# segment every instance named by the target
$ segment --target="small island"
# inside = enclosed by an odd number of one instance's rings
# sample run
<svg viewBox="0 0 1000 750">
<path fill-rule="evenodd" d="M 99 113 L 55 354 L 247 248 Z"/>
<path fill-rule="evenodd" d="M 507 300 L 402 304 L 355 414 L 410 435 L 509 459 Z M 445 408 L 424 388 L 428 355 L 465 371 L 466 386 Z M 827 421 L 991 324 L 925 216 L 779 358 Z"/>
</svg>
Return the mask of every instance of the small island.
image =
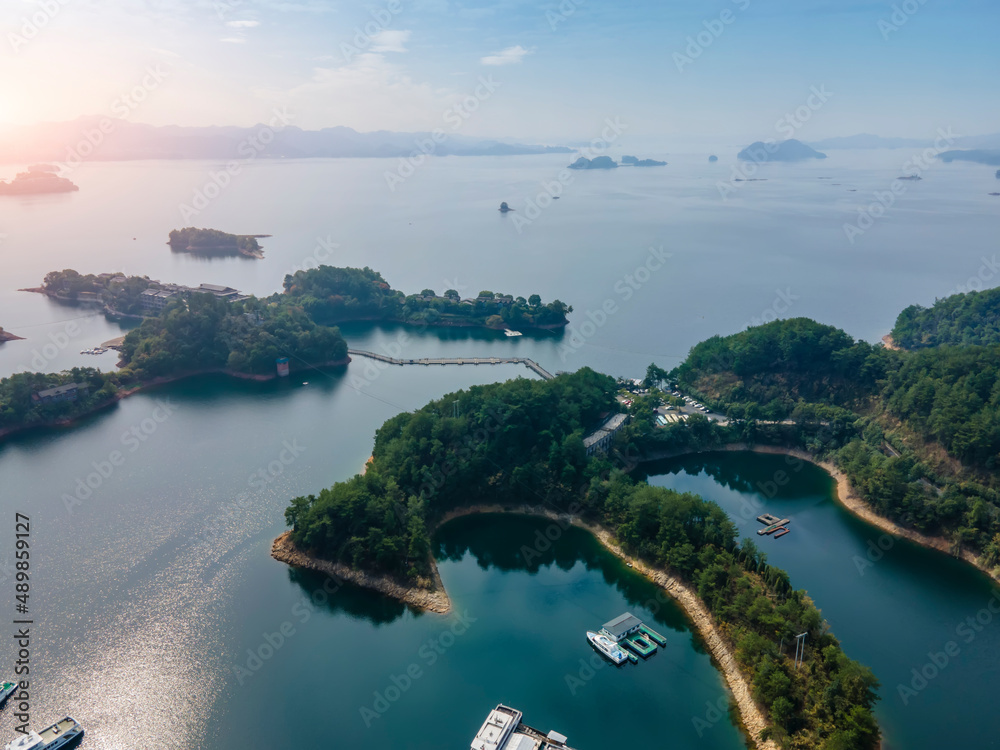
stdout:
<svg viewBox="0 0 1000 750">
<path fill-rule="evenodd" d="M 614 169 L 619 166 L 614 160 L 607 156 L 600 156 L 590 159 L 581 156 L 573 164 L 569 165 L 569 169 L 580 170 L 605 169 Z"/>
<path fill-rule="evenodd" d="M 23 340 L 23 338 L 15 335 L 4 330 L 4 328 L 0 326 L 0 343 L 17 340 Z"/>
<path fill-rule="evenodd" d="M 918 174 L 909 174 L 911 175 L 901 176 L 896 179 L 902 180 L 913 181 L 921 181 L 923 178 Z"/>
<path fill-rule="evenodd" d="M 666 166 L 667 162 L 650 159 L 643 159 L 641 160 L 634 156 L 624 155 L 621 160 L 621 165 L 624 166 L 650 167 L 655 166 Z"/>
<path fill-rule="evenodd" d="M 18 173 L 11 182 L 0 181 L 0 195 L 24 195 L 58 193 L 78 191 L 79 187 L 68 179 L 60 177 L 56 174 L 57 168 L 51 165 L 43 164 L 30 166 L 26 172 Z"/>
<path fill-rule="evenodd" d="M 173 251 L 212 256 L 226 256 L 241 255 L 248 258 L 259 259 L 263 258 L 263 252 L 257 240 L 270 235 L 236 235 L 213 229 L 188 228 L 172 230 L 169 235 L 168 243 Z"/>
<path fill-rule="evenodd" d="M 962 149 L 942 152 L 938 156 L 943 162 L 948 163 L 955 161 L 966 161 L 974 163 L 992 166 L 1000 166 L 1000 150 L 978 149 Z M 1000 169 L 996 174 L 1000 179 Z"/>
<path fill-rule="evenodd" d="M 713 154 L 708 157 L 708 161 L 711 163 L 717 162 L 719 157 Z"/>
<path fill-rule="evenodd" d="M 738 153 L 737 158 L 743 161 L 766 162 L 795 162 L 810 159 L 826 159 L 827 155 L 814 149 L 798 140 L 791 139 L 781 142 L 769 141 L 765 142 L 757 141 Z"/>
<path fill-rule="evenodd" d="M 500 212 L 505 213 L 515 210 L 510 208 L 507 202 L 502 202 L 499 209 Z"/>
</svg>

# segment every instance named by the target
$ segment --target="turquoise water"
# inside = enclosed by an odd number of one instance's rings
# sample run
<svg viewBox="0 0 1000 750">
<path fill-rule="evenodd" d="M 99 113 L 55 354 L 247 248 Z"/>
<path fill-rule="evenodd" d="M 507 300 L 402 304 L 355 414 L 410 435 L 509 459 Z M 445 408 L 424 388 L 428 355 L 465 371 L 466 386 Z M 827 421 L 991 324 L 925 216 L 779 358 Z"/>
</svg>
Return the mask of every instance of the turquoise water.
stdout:
<svg viewBox="0 0 1000 750">
<path fill-rule="evenodd" d="M 581 750 L 623 740 L 686 747 L 740 748 L 739 732 L 713 709 L 724 696 L 722 681 L 670 605 L 653 614 L 646 587 L 584 538 L 565 537 L 552 562 L 524 569 L 515 537 L 533 534 L 532 522 L 505 521 L 504 541 L 495 541 L 490 524 L 471 518 L 442 530 L 442 575 L 456 603 L 478 620 L 431 666 L 419 649 L 452 626 L 452 619 L 415 613 L 370 593 L 344 589 L 302 611 L 319 582 L 269 559 L 288 498 L 317 490 L 361 470 L 383 420 L 467 385 L 530 375 L 523 367 L 371 369 L 356 361 L 349 368 L 260 385 L 205 377 L 140 394 L 69 429 L 36 432 L 0 442 L 0 562 L 10 558 L 14 512 L 29 513 L 33 526 L 32 601 L 38 624 L 33 649 L 32 723 L 39 727 L 69 712 L 86 724 L 88 748 L 175 747 L 233 748 L 282 743 L 290 732 L 334 729 L 330 747 L 462 747 L 497 701 L 517 702 L 532 725 L 566 733 Z M 834 155 L 822 165 L 778 166 L 722 204 L 714 184 L 730 167 L 709 172 L 701 157 L 671 157 L 667 169 L 582 175 L 523 232 L 495 210 L 501 199 L 522 210 L 565 160 L 545 158 L 435 160 L 394 193 L 386 191 L 378 159 L 255 164 L 193 223 L 240 232 L 267 232 L 266 260 L 202 260 L 170 253 L 163 241 L 182 222 L 177 208 L 215 165 L 190 163 L 88 164 L 73 175 L 79 194 L 0 200 L 1 325 L 30 339 L 0 346 L 0 375 L 25 368 L 48 343 L 56 348 L 41 370 L 114 361 L 76 353 L 121 333 L 117 325 L 15 288 L 36 285 L 48 269 L 121 270 L 184 283 L 221 282 L 262 295 L 278 289 L 282 275 L 316 256 L 320 238 L 339 244 L 324 261 L 380 268 L 397 289 L 488 288 L 573 303 L 573 327 L 589 335 L 538 334 L 510 340 L 497 333 L 346 326 L 351 345 L 380 350 L 401 345 L 408 356 L 511 354 L 530 356 L 552 371 L 588 365 L 619 375 L 639 375 L 651 359 L 669 368 L 698 340 L 739 329 L 774 306 L 778 289 L 797 295 L 787 313 L 812 316 L 873 340 L 888 330 L 901 306 L 942 296 L 975 274 L 992 250 L 997 207 L 974 165 L 938 166 L 854 247 L 844 241 L 841 226 L 856 210 L 857 196 L 892 181 L 906 154 Z M 938 747 L 955 740 L 990 748 L 999 735 L 989 699 L 996 682 L 996 639 L 986 626 L 936 678 L 904 705 L 895 686 L 953 638 L 957 626 L 989 604 L 989 582 L 946 557 L 898 543 L 862 576 L 853 560 L 881 535 L 832 505 L 824 476 L 803 468 L 774 501 L 794 516 L 793 533 L 765 547 L 796 585 L 809 589 L 851 655 L 872 666 L 884 685 L 879 715 L 892 748 Z M 671 641 L 668 649 L 635 668 L 599 670 L 574 696 L 564 678 L 591 653 L 581 633 L 626 609 L 643 611 Z M 756 483 L 773 475 L 772 459 L 726 456 L 679 464 L 655 481 L 701 492 L 738 514 Z M 423 671 L 419 680 L 368 728 L 361 714 L 413 662 Z M 616 289 L 661 243 L 675 255 L 627 299 Z M 619 307 L 602 325 L 583 325 L 608 298 Z M 1 606 L 13 608 L 12 581 L 0 572 Z M 635 711 L 609 712 L 608 696 L 621 694 Z M 131 451 L 127 433 L 146 424 L 145 438 Z M 12 736 L 13 717 L 0 712 L 0 737 Z M 105 464 L 115 450 L 126 459 L 109 473 Z M 0 649 L 0 664 L 13 661 L 10 641 Z M 714 717 L 699 738 L 694 718 Z"/>
</svg>

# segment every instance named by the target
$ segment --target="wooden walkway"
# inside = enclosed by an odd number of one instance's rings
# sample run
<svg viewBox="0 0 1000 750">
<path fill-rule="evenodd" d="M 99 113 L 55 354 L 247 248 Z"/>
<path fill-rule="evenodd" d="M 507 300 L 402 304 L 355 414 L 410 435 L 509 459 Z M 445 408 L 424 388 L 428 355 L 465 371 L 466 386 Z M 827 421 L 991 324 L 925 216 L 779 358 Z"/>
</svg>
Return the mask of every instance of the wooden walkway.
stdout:
<svg viewBox="0 0 1000 750">
<path fill-rule="evenodd" d="M 492 365 L 515 364 L 524 365 L 544 379 L 549 380 L 555 377 L 536 362 L 527 358 L 501 358 L 497 357 L 479 358 L 433 358 L 399 359 L 363 350 L 348 349 L 348 355 L 352 357 L 363 357 L 395 365 Z"/>
</svg>

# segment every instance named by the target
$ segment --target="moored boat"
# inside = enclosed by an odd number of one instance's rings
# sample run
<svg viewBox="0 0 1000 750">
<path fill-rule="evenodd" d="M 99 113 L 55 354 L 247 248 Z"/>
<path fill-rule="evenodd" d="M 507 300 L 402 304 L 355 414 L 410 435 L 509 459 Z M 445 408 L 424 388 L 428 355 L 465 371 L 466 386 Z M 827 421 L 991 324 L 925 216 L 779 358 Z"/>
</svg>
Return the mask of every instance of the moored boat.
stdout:
<svg viewBox="0 0 1000 750">
<path fill-rule="evenodd" d="M 618 666 L 629 658 L 626 652 L 621 648 L 605 634 L 587 631 L 587 639 L 596 650 Z"/>
<path fill-rule="evenodd" d="M 0 686 L 0 705 L 3 705 L 7 700 L 18 688 L 18 684 L 15 682 L 3 682 Z"/>
<path fill-rule="evenodd" d="M 83 737 L 84 731 L 80 724 L 71 717 L 67 717 L 38 732 L 33 731 L 7 744 L 5 750 L 54 750 L 71 747 Z"/>
</svg>

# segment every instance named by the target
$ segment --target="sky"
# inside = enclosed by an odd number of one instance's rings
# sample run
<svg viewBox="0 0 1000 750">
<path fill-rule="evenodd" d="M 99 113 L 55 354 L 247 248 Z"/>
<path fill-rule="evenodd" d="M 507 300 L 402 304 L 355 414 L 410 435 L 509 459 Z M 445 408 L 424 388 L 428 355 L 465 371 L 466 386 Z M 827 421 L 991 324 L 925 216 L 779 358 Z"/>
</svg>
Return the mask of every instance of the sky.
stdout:
<svg viewBox="0 0 1000 750">
<path fill-rule="evenodd" d="M 994 0 L 727 0 L 612 3 L 605 0 L 564 0 L 560 2 L 395 0 L 5 0 L 0 5 L 0 123 L 24 125 L 101 114 L 156 125 L 250 125 L 271 121 L 277 108 L 296 126 L 311 129 L 343 125 L 362 130 L 444 130 L 470 136 L 508 137 L 547 143 L 592 140 L 612 121 L 621 123 L 632 136 L 818 139 L 861 132 L 926 139 L 945 127 L 963 136 L 1000 132 L 1000 99 L 996 77 L 1000 64 L 1000 4 Z"/>
</svg>

